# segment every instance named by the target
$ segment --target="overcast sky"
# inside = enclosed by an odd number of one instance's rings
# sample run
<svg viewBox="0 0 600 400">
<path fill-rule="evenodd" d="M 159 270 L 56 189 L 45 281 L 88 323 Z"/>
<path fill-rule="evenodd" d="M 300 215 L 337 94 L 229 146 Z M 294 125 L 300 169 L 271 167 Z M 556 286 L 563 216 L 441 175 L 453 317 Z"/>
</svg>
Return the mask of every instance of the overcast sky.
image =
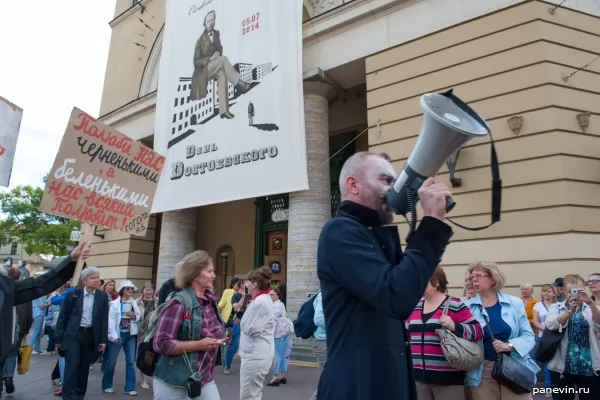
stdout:
<svg viewBox="0 0 600 400">
<path fill-rule="evenodd" d="M 97 118 L 99 112 L 111 31 L 108 23 L 114 16 L 115 0 L 64 0 L 46 1 L 0 0 L 0 95 L 24 109 L 11 180 L 10 187 L 27 184 L 42 186 L 42 177 L 52 168 L 71 110 L 75 106 Z"/>
</svg>

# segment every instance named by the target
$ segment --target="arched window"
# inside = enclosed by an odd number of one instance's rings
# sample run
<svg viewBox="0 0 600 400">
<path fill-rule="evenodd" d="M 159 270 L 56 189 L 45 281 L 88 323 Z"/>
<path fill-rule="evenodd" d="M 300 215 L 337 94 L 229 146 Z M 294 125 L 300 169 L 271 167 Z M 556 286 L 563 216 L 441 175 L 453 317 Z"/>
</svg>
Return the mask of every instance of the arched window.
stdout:
<svg viewBox="0 0 600 400">
<path fill-rule="evenodd" d="M 160 61 L 162 50 L 164 23 L 163 26 L 159 32 L 152 47 L 150 54 L 145 67 L 140 86 L 139 97 L 142 97 L 157 90 L 158 84 Z"/>
</svg>

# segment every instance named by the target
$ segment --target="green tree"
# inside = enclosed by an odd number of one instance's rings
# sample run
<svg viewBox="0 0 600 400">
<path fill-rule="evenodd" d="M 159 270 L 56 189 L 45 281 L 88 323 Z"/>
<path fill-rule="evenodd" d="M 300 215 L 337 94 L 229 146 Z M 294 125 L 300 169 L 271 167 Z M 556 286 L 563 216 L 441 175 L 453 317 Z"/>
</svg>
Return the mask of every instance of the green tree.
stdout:
<svg viewBox="0 0 600 400">
<path fill-rule="evenodd" d="M 44 190 L 43 188 L 29 185 L 18 186 L 7 192 L 0 194 L 0 211 L 3 215 L 0 224 L 0 241 L 4 246 L 14 242 L 19 242 L 23 244 L 26 252 L 33 255 L 38 254 L 45 254 L 64 255 L 68 254 L 67 245 L 73 244 L 70 239 L 70 234 L 73 228 L 79 228 L 79 222 L 47 214 L 39 210 Z"/>
</svg>

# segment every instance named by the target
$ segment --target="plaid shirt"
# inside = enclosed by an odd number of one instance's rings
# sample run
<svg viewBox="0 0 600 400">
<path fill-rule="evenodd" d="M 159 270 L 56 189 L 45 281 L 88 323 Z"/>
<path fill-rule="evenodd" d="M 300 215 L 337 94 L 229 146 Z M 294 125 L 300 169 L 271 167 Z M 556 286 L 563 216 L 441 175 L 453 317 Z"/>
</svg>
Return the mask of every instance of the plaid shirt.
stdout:
<svg viewBox="0 0 600 400">
<path fill-rule="evenodd" d="M 178 341 L 177 338 L 184 316 L 184 306 L 178 302 L 171 302 L 171 304 L 166 306 L 157 324 L 153 346 L 155 350 L 160 354 L 169 354 L 173 349 Z M 218 298 L 208 290 L 204 293 L 207 299 L 196 298 L 202 307 L 201 339 L 207 337 L 218 339 L 223 338 L 223 328 L 218 318 L 213 304 Z M 195 370 L 201 370 L 203 374 L 203 385 L 213 381 L 213 371 L 216 364 L 218 348 L 212 351 L 209 351 L 203 364 L 201 364 L 205 352 L 198 352 L 198 360 Z"/>
</svg>

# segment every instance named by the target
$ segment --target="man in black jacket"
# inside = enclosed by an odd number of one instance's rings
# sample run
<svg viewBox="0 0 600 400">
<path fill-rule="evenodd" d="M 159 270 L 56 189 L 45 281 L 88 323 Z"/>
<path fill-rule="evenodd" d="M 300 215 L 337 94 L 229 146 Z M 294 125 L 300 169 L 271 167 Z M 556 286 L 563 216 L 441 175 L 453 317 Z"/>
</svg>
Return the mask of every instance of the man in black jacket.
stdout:
<svg viewBox="0 0 600 400">
<path fill-rule="evenodd" d="M 404 324 L 423 294 L 430 278 L 439 262 L 452 234 L 451 228 L 444 223 L 446 198 L 452 196 L 446 186 L 430 178 L 423 184 L 418 194 L 425 214 L 403 255 L 397 226 L 384 226 L 393 222 L 393 215 L 385 202 L 386 194 L 397 176 L 390 162 L 380 155 L 362 151 L 350 157 L 343 166 L 340 177 L 340 189 L 343 201 L 336 216 L 326 223 L 319 237 L 317 253 L 317 272 L 320 280 L 327 335 L 327 362 L 319 382 L 317 400 L 368 400 L 392 397 L 399 400 L 413 400 L 417 398 L 411 363 L 409 340 Z"/>
<path fill-rule="evenodd" d="M 89 373 L 89 367 L 97 352 L 104 352 L 107 342 L 109 302 L 105 292 L 99 291 L 100 273 L 96 267 L 89 267 L 82 272 L 81 277 L 85 287 L 67 293 L 62 303 L 55 330 L 55 345 L 65 357 L 65 367 L 62 390 L 63 400 L 80 400 L 85 397 Z"/>
<path fill-rule="evenodd" d="M 0 315 L 3 315 L 0 319 L 0 363 L 3 363 L 11 348 L 15 321 L 13 315 L 13 307 L 32 301 L 42 296 L 50 293 L 57 289 L 72 277 L 76 267 L 76 263 L 80 255 L 85 259 L 90 255 L 90 246 L 82 242 L 71 252 L 70 257 L 65 258 L 57 267 L 39 277 L 22 279 L 16 281 L 8 276 L 0 275 Z"/>
</svg>

